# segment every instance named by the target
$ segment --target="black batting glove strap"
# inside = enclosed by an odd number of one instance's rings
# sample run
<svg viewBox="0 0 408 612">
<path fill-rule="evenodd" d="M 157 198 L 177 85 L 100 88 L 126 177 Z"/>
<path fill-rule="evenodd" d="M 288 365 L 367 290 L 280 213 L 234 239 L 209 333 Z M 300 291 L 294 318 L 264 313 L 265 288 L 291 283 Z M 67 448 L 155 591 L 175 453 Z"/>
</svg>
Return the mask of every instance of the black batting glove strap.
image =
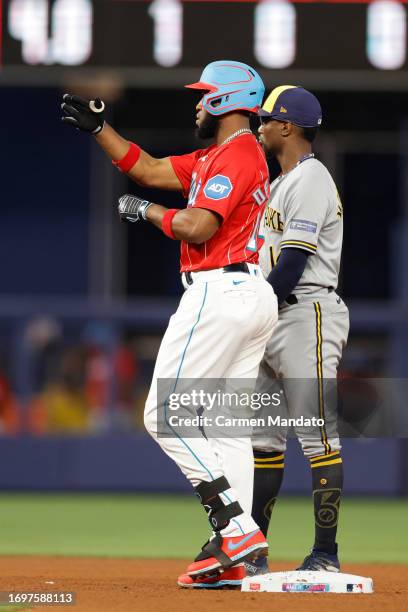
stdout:
<svg viewBox="0 0 408 612">
<path fill-rule="evenodd" d="M 85 132 L 96 135 L 103 129 L 105 121 L 104 115 L 105 105 L 103 101 L 98 98 L 94 100 L 86 100 L 76 95 L 64 94 L 61 108 L 65 116 L 61 118 L 63 123 Z"/>
<path fill-rule="evenodd" d="M 133 195 L 127 194 L 122 196 L 119 200 L 118 210 L 121 221 L 134 223 L 140 220 L 146 221 L 146 212 L 148 208 L 152 203 L 149 201 L 143 200 Z"/>
</svg>

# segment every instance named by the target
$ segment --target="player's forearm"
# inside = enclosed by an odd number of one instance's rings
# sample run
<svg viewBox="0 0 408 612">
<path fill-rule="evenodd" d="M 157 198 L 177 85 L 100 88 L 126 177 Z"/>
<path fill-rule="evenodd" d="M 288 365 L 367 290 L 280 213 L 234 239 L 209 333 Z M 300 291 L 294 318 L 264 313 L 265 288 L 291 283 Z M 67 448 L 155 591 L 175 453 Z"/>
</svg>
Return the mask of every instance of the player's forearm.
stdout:
<svg viewBox="0 0 408 612">
<path fill-rule="evenodd" d="M 196 243 L 199 237 L 194 230 L 194 224 L 191 223 L 187 216 L 182 214 L 185 211 L 180 211 L 174 215 L 171 224 L 171 228 L 175 239 L 187 242 Z M 169 209 L 157 204 L 153 204 L 146 210 L 146 219 L 149 221 L 159 229 L 163 231 L 163 218 Z"/>
<path fill-rule="evenodd" d="M 182 188 L 180 182 L 174 171 L 169 158 L 155 158 L 142 149 L 136 144 L 130 142 L 122 137 L 109 125 L 105 123 L 103 130 L 96 135 L 95 139 L 108 156 L 122 171 L 126 173 L 131 180 L 142 186 L 179 191 Z"/>
<path fill-rule="evenodd" d="M 280 304 L 288 297 L 298 283 L 303 273 L 307 263 L 308 253 L 302 250 L 290 248 L 282 250 L 282 252 L 277 263 L 272 270 L 267 279 L 272 286 Z"/>
<path fill-rule="evenodd" d="M 209 224 L 198 217 L 193 211 L 187 209 L 178 211 L 173 217 L 171 221 L 171 230 L 175 239 L 194 244 L 200 244 L 209 239 L 218 228 L 215 224 Z M 146 210 L 146 219 L 158 228 L 163 231 L 163 219 L 170 209 L 157 204 L 153 204 Z"/>
<path fill-rule="evenodd" d="M 161 205 L 153 204 L 149 206 L 146 212 L 146 220 L 147 220 L 161 230 L 163 229 L 162 224 L 163 218 L 166 213 L 169 209 Z"/>
<path fill-rule="evenodd" d="M 110 159 L 115 162 L 123 160 L 128 153 L 132 143 L 120 136 L 109 124 L 105 123 L 103 130 L 95 135 L 95 139 Z M 139 184 L 145 186 L 153 186 L 152 182 L 149 178 L 151 175 L 150 169 L 156 160 L 144 151 L 138 147 L 139 151 L 139 156 L 136 162 L 125 173 L 133 180 Z"/>
<path fill-rule="evenodd" d="M 106 121 L 102 130 L 102 131 L 95 135 L 95 139 L 99 145 L 111 160 L 119 160 L 123 158 L 129 150 L 130 142 L 119 135 Z"/>
</svg>

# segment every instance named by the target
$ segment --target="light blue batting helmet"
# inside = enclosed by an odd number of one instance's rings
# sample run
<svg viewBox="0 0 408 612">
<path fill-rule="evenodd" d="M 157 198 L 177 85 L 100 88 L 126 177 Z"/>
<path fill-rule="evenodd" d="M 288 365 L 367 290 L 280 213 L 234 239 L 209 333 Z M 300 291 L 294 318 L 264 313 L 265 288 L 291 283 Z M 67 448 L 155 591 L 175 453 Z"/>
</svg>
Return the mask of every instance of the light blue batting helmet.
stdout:
<svg viewBox="0 0 408 612">
<path fill-rule="evenodd" d="M 262 103 L 265 87 L 261 78 L 255 70 L 248 65 L 240 62 L 227 60 L 221 60 L 210 63 L 206 66 L 198 82 L 186 86 L 184 87 L 205 91 L 202 101 L 203 108 L 212 115 L 219 115 L 238 110 L 245 110 L 256 114 Z"/>
</svg>

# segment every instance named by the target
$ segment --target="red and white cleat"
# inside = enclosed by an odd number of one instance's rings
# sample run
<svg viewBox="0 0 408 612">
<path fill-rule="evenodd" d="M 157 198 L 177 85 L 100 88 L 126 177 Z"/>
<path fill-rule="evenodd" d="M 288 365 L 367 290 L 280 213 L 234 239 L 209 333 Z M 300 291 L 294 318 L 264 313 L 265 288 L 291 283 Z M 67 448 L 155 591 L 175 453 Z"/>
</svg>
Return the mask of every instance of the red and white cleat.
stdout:
<svg viewBox="0 0 408 612">
<path fill-rule="evenodd" d="M 226 571 L 219 571 L 216 573 L 209 576 L 207 575 L 190 576 L 186 574 L 179 576 L 177 583 L 179 587 L 193 589 L 225 589 L 240 588 L 244 577 L 247 575 L 243 564 L 241 564 L 225 570 Z"/>
<path fill-rule="evenodd" d="M 215 573 L 221 568 L 227 569 L 240 563 L 247 559 L 254 560 L 259 557 L 268 555 L 268 545 L 261 531 L 258 529 L 250 533 L 234 537 L 223 537 L 219 534 L 204 545 L 200 554 L 196 557 L 195 561 L 188 566 L 187 573 L 190 576 L 196 576 Z"/>
</svg>

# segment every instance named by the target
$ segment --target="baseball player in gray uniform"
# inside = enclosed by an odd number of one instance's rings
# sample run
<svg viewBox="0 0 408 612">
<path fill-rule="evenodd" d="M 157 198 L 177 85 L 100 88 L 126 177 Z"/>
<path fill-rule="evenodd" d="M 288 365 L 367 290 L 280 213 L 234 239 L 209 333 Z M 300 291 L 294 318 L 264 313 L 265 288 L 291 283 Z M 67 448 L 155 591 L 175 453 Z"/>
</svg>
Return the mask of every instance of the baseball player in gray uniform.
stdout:
<svg viewBox="0 0 408 612">
<path fill-rule="evenodd" d="M 321 107 L 316 97 L 302 87 L 282 86 L 274 89 L 259 112 L 261 117 L 260 140 L 267 152 L 275 156 L 283 172 L 272 182 L 269 202 L 265 211 L 263 227 L 265 242 L 261 252 L 262 271 L 273 287 L 280 303 L 278 324 L 267 346 L 261 367 L 260 386 L 270 383 L 271 375 L 282 379 L 287 412 L 291 418 L 315 416 L 320 426 L 294 427 L 304 454 L 311 466 L 314 505 L 315 539 L 312 550 L 298 569 L 339 571 L 336 537 L 343 476 L 340 442 L 336 430 L 336 413 L 337 401 L 333 401 L 338 365 L 348 336 L 349 326 L 348 309 L 336 292 L 341 256 L 343 229 L 343 209 L 336 186 L 328 170 L 312 153 L 312 143 L 322 120 Z M 266 437 L 254 437 L 255 480 L 254 485 L 253 516 L 266 537 L 273 507 L 283 479 L 287 430 L 277 427 Z M 268 571 L 265 559 L 255 564 L 247 564 L 247 573 L 262 573 Z"/>
</svg>

